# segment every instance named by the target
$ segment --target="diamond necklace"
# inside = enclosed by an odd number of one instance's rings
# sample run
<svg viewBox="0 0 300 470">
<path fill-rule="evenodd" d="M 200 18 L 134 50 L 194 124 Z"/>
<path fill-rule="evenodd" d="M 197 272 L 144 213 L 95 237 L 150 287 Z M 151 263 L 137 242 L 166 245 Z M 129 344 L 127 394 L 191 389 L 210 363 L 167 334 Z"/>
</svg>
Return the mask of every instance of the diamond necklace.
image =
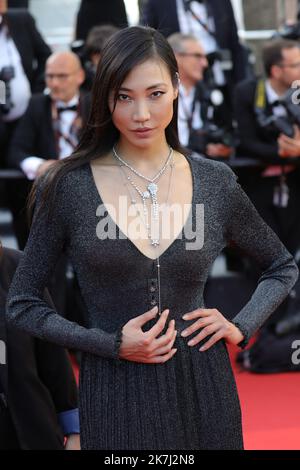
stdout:
<svg viewBox="0 0 300 470">
<path fill-rule="evenodd" d="M 113 149 L 113 154 L 118 161 L 128 168 L 137 175 L 142 178 L 146 180 L 151 183 L 147 187 L 148 190 L 142 192 L 138 187 L 133 181 L 128 174 L 127 178 L 135 188 L 140 195 L 143 201 L 144 213 L 145 219 L 147 214 L 146 201 L 147 198 L 151 197 L 152 201 L 153 215 L 153 219 L 156 223 L 159 218 L 159 210 L 157 196 L 158 186 L 153 182 L 160 178 L 165 171 L 171 159 L 173 160 L 173 149 L 169 146 L 170 151 L 165 163 L 154 178 L 150 178 L 146 177 L 136 170 L 130 165 L 121 158 L 117 153 L 114 146 Z M 150 226 L 147 217 L 147 226 L 148 236 L 151 240 L 151 244 L 155 246 L 159 245 L 159 237 L 151 238 L 151 235 L 149 237 L 149 232 Z"/>
<path fill-rule="evenodd" d="M 143 218 L 140 211 L 137 206 L 136 201 L 132 195 L 130 188 L 128 185 L 128 178 L 122 165 L 119 162 L 119 166 L 120 170 L 124 177 L 125 181 L 124 185 L 126 186 L 128 191 L 130 195 L 132 204 L 134 204 L 137 211 L 141 219 L 147 230 L 148 234 L 148 238 L 152 238 L 149 232 L 149 224 L 143 220 Z M 158 315 L 161 315 L 161 300 L 160 265 L 160 259 L 159 254 L 156 259 L 157 274 L 158 284 Z M 173 170 L 175 163 L 172 154 L 172 160 L 170 164 L 171 170 L 169 181 L 166 205 L 168 205 L 169 199 L 170 189 Z M 144 215 L 145 213 L 145 204 L 144 206 Z M 155 249 L 158 245 L 154 245 Z M 143 198 L 143 202 L 144 204 L 144 200 Z"/>
</svg>

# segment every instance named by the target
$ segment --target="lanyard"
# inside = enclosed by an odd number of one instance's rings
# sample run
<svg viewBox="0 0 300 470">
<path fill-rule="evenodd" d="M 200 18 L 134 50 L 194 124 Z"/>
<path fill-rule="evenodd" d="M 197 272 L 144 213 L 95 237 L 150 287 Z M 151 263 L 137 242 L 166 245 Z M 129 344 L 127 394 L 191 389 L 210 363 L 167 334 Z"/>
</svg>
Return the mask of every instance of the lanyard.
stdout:
<svg viewBox="0 0 300 470">
<path fill-rule="evenodd" d="M 181 104 L 185 117 L 189 130 L 190 131 L 192 130 L 192 126 L 193 118 L 194 113 L 197 99 L 196 98 L 196 89 L 192 105 L 192 107 L 191 111 L 188 110 L 186 104 L 184 100 L 184 97 L 180 91 L 179 90 L 179 95 L 181 100 Z"/>
</svg>

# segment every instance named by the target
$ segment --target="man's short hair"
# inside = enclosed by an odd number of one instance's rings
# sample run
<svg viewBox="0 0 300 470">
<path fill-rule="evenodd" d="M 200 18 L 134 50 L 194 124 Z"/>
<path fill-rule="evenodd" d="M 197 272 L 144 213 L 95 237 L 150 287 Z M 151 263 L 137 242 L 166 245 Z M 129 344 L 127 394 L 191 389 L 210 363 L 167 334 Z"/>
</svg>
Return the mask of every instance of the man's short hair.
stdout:
<svg viewBox="0 0 300 470">
<path fill-rule="evenodd" d="M 175 33 L 171 35 L 167 38 L 167 39 L 175 54 L 185 53 L 185 47 L 184 45 L 185 41 L 194 41 L 199 42 L 197 37 L 194 36 L 190 34 Z"/>
<path fill-rule="evenodd" d="M 93 54 L 97 53 L 101 54 L 104 47 L 109 38 L 114 34 L 120 29 L 112 25 L 101 25 L 99 26 L 94 26 L 90 31 L 86 40 L 85 46 L 86 54 L 89 56 Z"/>
<path fill-rule="evenodd" d="M 269 77 L 271 76 L 271 72 L 272 66 L 280 64 L 283 60 L 282 51 L 285 49 L 291 49 L 296 47 L 300 49 L 300 44 L 296 41 L 285 39 L 276 39 L 266 43 L 263 48 L 262 55 L 263 62 L 266 75 Z"/>
</svg>

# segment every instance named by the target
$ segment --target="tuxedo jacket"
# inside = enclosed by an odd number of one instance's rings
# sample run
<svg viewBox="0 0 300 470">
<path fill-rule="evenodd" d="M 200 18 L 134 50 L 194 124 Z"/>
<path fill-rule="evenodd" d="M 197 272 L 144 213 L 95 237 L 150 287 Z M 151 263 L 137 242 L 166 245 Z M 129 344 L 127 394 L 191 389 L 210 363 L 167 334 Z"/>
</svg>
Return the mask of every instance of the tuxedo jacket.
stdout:
<svg viewBox="0 0 300 470">
<path fill-rule="evenodd" d="M 5 429 L 5 421 L 9 419 L 13 424 L 20 448 L 25 449 L 63 449 L 63 436 L 58 422 L 57 413 L 77 408 L 77 388 L 73 373 L 68 356 L 64 349 L 28 335 L 5 324 L 5 306 L 7 293 L 14 274 L 22 255 L 19 251 L 3 248 L 0 260 L 0 340 L 6 342 L 7 356 L 6 365 L 0 365 L 0 385 L 2 392 L 2 402 L 0 406 L 0 428 Z M 8 413 L 4 411 L 3 392 L 8 404 Z M 53 305 L 49 295 L 45 291 L 45 299 L 49 304 Z"/>
<path fill-rule="evenodd" d="M 37 29 L 33 18 L 27 10 L 23 9 L 11 9 L 4 16 L 10 34 L 15 43 L 17 49 L 20 55 L 24 71 L 30 83 L 32 91 L 35 92 L 42 91 L 44 87 L 44 72 L 46 60 L 51 55 L 51 50 L 45 42 Z"/>
<path fill-rule="evenodd" d="M 36 94 L 31 97 L 27 110 L 21 119 L 17 127 L 9 147 L 8 158 L 8 166 L 20 169 L 20 165 L 21 161 L 30 156 L 34 156 L 46 159 L 57 159 L 58 157 L 52 120 L 51 107 L 51 99 L 49 95 L 41 94 Z M 81 99 L 81 113 L 83 120 L 83 126 L 88 119 L 90 108 L 90 96 L 87 94 L 82 94 Z"/>
<path fill-rule="evenodd" d="M 216 33 L 216 39 L 220 48 L 228 49 L 232 51 L 233 65 L 233 69 L 232 73 L 226 73 L 228 81 L 233 79 L 234 83 L 245 78 L 246 74 L 245 56 L 242 48 L 239 42 L 236 24 L 232 7 L 230 0 L 207 0 L 206 2 L 208 11 L 215 21 Z M 148 0 L 144 8 L 142 16 L 142 23 L 159 30 L 167 37 L 172 34 L 180 31 L 179 22 L 177 12 L 176 0 Z"/>
</svg>

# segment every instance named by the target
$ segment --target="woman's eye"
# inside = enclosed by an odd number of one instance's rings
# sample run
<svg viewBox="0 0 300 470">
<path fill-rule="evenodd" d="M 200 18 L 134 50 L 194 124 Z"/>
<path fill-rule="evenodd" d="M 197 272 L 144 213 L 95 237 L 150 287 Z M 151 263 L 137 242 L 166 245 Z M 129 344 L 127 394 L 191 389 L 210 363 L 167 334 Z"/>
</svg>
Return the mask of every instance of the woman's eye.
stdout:
<svg viewBox="0 0 300 470">
<path fill-rule="evenodd" d="M 118 96 L 118 100 L 122 101 L 126 101 L 130 99 L 131 98 L 127 95 L 123 94 L 119 94 Z"/>
<path fill-rule="evenodd" d="M 152 93 L 152 95 L 155 99 L 156 98 L 166 93 L 161 91 L 160 91 L 156 91 Z"/>
</svg>

